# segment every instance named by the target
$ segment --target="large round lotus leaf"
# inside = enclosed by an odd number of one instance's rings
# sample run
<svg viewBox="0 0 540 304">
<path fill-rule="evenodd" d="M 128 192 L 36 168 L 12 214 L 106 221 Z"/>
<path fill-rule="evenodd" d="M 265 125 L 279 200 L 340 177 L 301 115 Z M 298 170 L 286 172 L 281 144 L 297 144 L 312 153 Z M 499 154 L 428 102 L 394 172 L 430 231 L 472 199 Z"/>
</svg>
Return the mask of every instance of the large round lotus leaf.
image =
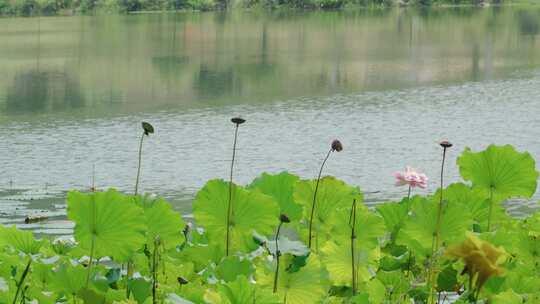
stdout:
<svg viewBox="0 0 540 304">
<path fill-rule="evenodd" d="M 180 214 L 172 209 L 171 205 L 165 200 L 161 198 L 155 198 L 148 196 L 137 196 L 136 199 L 137 204 L 143 208 L 147 227 L 148 227 L 147 238 L 147 243 L 149 250 L 153 250 L 154 240 L 159 239 L 160 244 L 167 249 L 172 249 L 184 241 L 182 230 L 184 229 L 185 224 Z"/>
<path fill-rule="evenodd" d="M 341 237 L 338 242 L 330 241 L 326 242 L 321 249 L 321 259 L 329 273 L 330 279 L 335 286 L 352 286 L 352 253 L 351 249 L 350 238 Z M 366 282 L 372 277 L 371 273 L 375 273 L 378 267 L 378 261 L 380 257 L 380 248 L 369 249 L 359 246 L 355 243 L 355 265 L 357 272 L 357 282 Z"/>
<path fill-rule="evenodd" d="M 146 226 L 144 214 L 142 209 L 132 202 L 132 198 L 111 189 L 106 192 L 96 192 L 87 194 L 78 192 L 70 192 L 67 197 L 68 211 L 68 218 L 75 222 L 74 236 L 79 243 L 81 248 L 89 252 L 93 245 L 95 257 L 99 257 L 110 256 L 117 260 L 122 261 L 128 260 L 134 251 L 142 247 L 146 240 Z"/>
<path fill-rule="evenodd" d="M 218 285 L 217 293 L 207 297 L 207 303 L 234 304 L 250 304 L 254 303 L 267 304 L 277 304 L 281 302 L 277 296 L 268 288 L 262 288 L 254 284 L 250 283 L 248 279 L 244 276 L 238 276 L 235 281 L 224 284 Z"/>
<path fill-rule="evenodd" d="M 310 254 L 309 257 L 296 258 L 291 255 L 287 254 L 281 257 L 278 279 L 277 293 L 280 299 L 286 299 L 286 303 L 291 304 L 320 303 L 318 302 L 327 295 L 328 289 L 328 281 L 327 274 L 322 265 L 319 257 L 314 254 Z M 275 263 L 270 263 L 273 267 L 263 270 L 259 268 L 256 279 L 259 285 L 269 287 L 273 286 L 275 270 Z"/>
<path fill-rule="evenodd" d="M 535 193 L 537 185 L 538 173 L 535 168 L 535 161 L 528 152 L 519 153 L 511 145 L 500 146 L 490 145 L 486 150 L 474 153 L 467 147 L 457 161 L 461 174 L 464 179 L 472 182 L 474 188 L 478 188 L 488 194 L 493 190 L 493 197 L 495 201 L 501 201 L 513 197 L 530 197 Z"/>
<path fill-rule="evenodd" d="M 412 211 L 412 215 L 404 220 L 404 224 L 397 237 L 397 243 L 408 246 L 411 250 L 415 251 L 416 256 L 426 257 L 431 254 L 431 250 L 433 237 L 436 233 L 439 203 L 437 200 L 429 200 L 424 198 L 413 202 Z M 447 244 L 461 240 L 465 237 L 465 232 L 473 225 L 468 210 L 457 204 L 444 204 L 441 212 L 440 233 L 440 244 Z"/>
<path fill-rule="evenodd" d="M 248 190 L 233 184 L 232 191 L 232 209 L 230 221 L 231 225 L 231 240 L 232 252 L 239 251 L 245 251 L 254 247 L 253 232 L 257 232 L 264 235 L 271 235 L 279 222 L 279 207 L 273 198 L 264 194 L 257 190 Z M 229 183 L 222 180 L 211 180 L 199 191 L 193 204 L 193 214 L 196 221 L 207 230 L 210 242 L 216 244 L 225 244 L 227 231 L 227 217 L 229 197 Z"/>
<path fill-rule="evenodd" d="M 282 173 L 275 175 L 264 173 L 253 181 L 249 188 L 258 189 L 263 193 L 273 197 L 279 203 L 281 214 L 287 215 L 290 220 L 295 221 L 299 220 L 302 216 L 303 209 L 302 205 L 295 203 L 293 196 L 295 185 L 299 179 L 298 177 L 287 172 L 282 172 Z"/>
<path fill-rule="evenodd" d="M 42 245 L 42 242 L 36 240 L 31 232 L 19 230 L 14 226 L 10 228 L 7 228 L 0 225 L 0 248 L 6 245 L 11 246 L 17 250 L 26 254 L 34 254 L 38 253 Z"/>
</svg>

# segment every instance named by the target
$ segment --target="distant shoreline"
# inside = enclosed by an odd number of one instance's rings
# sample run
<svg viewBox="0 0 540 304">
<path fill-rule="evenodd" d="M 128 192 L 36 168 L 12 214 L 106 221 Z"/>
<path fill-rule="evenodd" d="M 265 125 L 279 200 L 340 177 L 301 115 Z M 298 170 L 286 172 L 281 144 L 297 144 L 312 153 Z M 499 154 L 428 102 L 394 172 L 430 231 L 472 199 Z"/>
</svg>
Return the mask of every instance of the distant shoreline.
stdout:
<svg viewBox="0 0 540 304">
<path fill-rule="evenodd" d="M 352 3 L 347 0 L 265 0 L 255 3 L 249 3 L 249 0 L 235 0 L 244 1 L 248 3 L 230 3 L 231 0 L 185 0 L 184 7 L 139 7 L 143 3 L 136 1 L 128 2 L 124 5 L 119 1 L 106 1 L 94 0 L 80 1 L 78 7 L 55 7 L 56 2 L 47 2 L 41 7 L 37 7 L 38 3 L 34 0 L 25 0 L 15 5 L 0 0 L 0 18 L 13 17 L 71 16 L 106 14 L 152 14 L 186 12 L 225 11 L 235 11 L 239 10 L 254 11 L 260 10 L 301 12 L 306 11 L 341 11 L 363 9 L 412 8 L 416 9 L 429 8 L 478 8 L 501 7 L 539 7 L 540 3 L 528 0 L 506 1 L 499 3 L 493 3 L 489 1 L 477 3 L 473 0 L 469 3 L 452 4 L 452 0 L 445 0 L 441 2 L 437 0 L 410 0 L 406 2 L 402 0 L 368 0 L 364 2 L 382 2 L 362 4 Z M 180 5 L 174 0 L 166 0 L 174 3 L 169 5 Z M 233 6 L 225 9 L 226 5 Z M 285 1 L 282 3 L 275 3 L 279 1 Z"/>
</svg>

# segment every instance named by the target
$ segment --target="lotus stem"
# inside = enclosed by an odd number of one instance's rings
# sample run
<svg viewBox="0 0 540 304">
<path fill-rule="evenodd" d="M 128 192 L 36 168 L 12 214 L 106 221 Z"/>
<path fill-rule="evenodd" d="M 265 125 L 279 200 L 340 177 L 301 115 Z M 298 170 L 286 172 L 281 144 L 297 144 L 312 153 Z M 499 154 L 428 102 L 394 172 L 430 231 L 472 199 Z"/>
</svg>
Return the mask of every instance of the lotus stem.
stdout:
<svg viewBox="0 0 540 304">
<path fill-rule="evenodd" d="M 24 283 L 26 277 L 27 277 L 30 267 L 32 260 L 31 256 L 30 258 L 29 256 L 29 260 L 24 270 L 18 283 L 17 284 L 17 288 L 15 296 L 12 303 L 15 304 L 17 301 L 21 288 Z"/>
<path fill-rule="evenodd" d="M 138 188 L 140 176 L 141 167 L 142 163 L 142 150 L 144 137 L 154 133 L 154 128 L 150 123 L 146 122 L 142 122 L 142 125 L 143 133 L 141 136 L 139 148 L 138 161 L 138 167 L 135 186 L 135 195 L 139 194 L 138 193 Z"/>
<path fill-rule="evenodd" d="M 154 304 L 158 303 L 156 301 L 157 278 L 157 261 L 158 241 L 157 237 L 154 241 L 154 247 L 152 261 L 152 303 Z"/>
<path fill-rule="evenodd" d="M 134 193 L 135 193 L 136 196 L 138 193 L 138 188 L 140 176 L 141 167 L 142 159 L 142 150 L 145 133 L 143 133 L 140 140 L 139 150 L 138 157 L 138 166 L 136 180 Z"/>
<path fill-rule="evenodd" d="M 487 228 L 487 232 L 490 232 L 491 222 L 492 215 L 493 203 L 493 187 L 490 187 L 490 202 L 488 218 Z"/>
<path fill-rule="evenodd" d="M 444 168 L 447 148 L 453 147 L 451 143 L 447 141 L 444 141 L 439 144 L 443 149 L 443 153 L 441 165 L 440 184 L 440 191 L 439 202 L 437 212 L 437 219 L 434 238 L 432 242 L 431 259 L 428 272 L 428 284 L 429 292 L 428 303 L 432 303 L 435 301 L 434 286 L 435 275 L 434 266 L 436 262 L 436 252 L 438 252 L 440 244 L 440 229 L 442 213 L 443 196 L 444 188 Z"/>
<path fill-rule="evenodd" d="M 92 231 L 92 235 L 90 252 L 89 261 L 87 272 L 86 284 L 86 288 L 88 288 L 90 277 L 91 269 L 93 262 L 93 258 L 95 246 L 95 233 L 96 232 Z M 95 195 L 97 194 L 92 194 L 92 201 L 91 199 L 92 207 L 92 211 L 91 218 L 92 222 L 91 226 L 95 228 L 96 217 L 95 219 L 96 214 L 95 205 Z"/>
<path fill-rule="evenodd" d="M 353 201 L 351 211 L 351 217 L 352 221 L 351 226 L 351 252 L 352 284 L 352 288 L 353 296 L 355 296 L 357 291 L 357 284 L 356 279 L 357 273 L 355 259 L 355 247 L 356 235 L 355 231 L 356 221 L 356 199 L 353 199 Z"/>
<path fill-rule="evenodd" d="M 333 150 L 333 148 L 331 148 L 324 159 L 322 164 L 317 178 L 316 185 L 313 197 L 312 205 L 309 224 L 308 246 L 311 250 L 312 239 L 312 236 L 313 220 L 316 203 L 317 194 L 323 169 L 329 157 Z"/>
<path fill-rule="evenodd" d="M 89 262 L 87 272 L 86 284 L 86 288 L 88 288 L 90 278 L 91 270 L 93 262 L 94 248 L 95 241 L 95 237 L 93 236 L 92 236 L 90 253 Z"/>
<path fill-rule="evenodd" d="M 280 230 L 282 226 L 283 222 L 281 222 L 278 226 L 275 238 L 275 245 L 276 249 L 275 253 L 276 257 L 276 267 L 275 272 L 273 289 L 273 293 L 277 292 L 278 281 L 280 262 L 280 256 L 281 254 L 279 250 L 279 243 L 278 245 Z"/>
<path fill-rule="evenodd" d="M 230 255 L 229 254 L 230 242 L 230 230 L 231 226 L 230 223 L 230 219 L 232 215 L 233 209 L 232 203 L 233 181 L 233 174 L 234 164 L 236 152 L 236 147 L 238 134 L 239 124 L 236 124 L 235 131 L 233 146 L 233 151 L 231 163 L 229 183 L 229 191 L 228 206 L 226 222 L 227 227 L 226 236 L 226 256 Z"/>
</svg>

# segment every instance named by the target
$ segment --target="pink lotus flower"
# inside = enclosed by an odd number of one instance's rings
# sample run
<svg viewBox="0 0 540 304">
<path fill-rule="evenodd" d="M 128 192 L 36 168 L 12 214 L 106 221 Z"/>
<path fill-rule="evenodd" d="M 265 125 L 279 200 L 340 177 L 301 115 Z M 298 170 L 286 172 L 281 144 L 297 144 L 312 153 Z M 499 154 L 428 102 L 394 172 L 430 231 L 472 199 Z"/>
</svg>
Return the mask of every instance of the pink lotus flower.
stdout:
<svg viewBox="0 0 540 304">
<path fill-rule="evenodd" d="M 396 180 L 395 186 L 399 186 L 408 185 L 412 188 L 418 187 L 424 189 L 427 187 L 427 183 L 428 179 L 426 175 L 422 173 L 417 172 L 414 168 L 407 166 L 405 172 L 398 172 L 394 173 Z"/>
</svg>

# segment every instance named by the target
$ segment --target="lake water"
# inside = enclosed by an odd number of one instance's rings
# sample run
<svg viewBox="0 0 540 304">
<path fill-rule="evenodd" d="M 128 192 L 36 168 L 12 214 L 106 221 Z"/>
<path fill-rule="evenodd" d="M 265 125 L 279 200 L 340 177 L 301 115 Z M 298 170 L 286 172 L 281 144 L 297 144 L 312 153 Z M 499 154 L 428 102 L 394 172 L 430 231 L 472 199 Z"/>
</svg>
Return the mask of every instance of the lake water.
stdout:
<svg viewBox="0 0 540 304">
<path fill-rule="evenodd" d="M 94 175 L 97 188 L 113 187 L 133 192 L 136 171 L 138 143 L 141 133 L 140 121 L 150 121 L 157 133 L 145 140 L 141 190 L 165 195 L 185 214 L 189 213 L 192 196 L 210 178 L 227 178 L 234 130 L 229 118 L 239 115 L 248 120 L 241 126 L 235 180 L 246 184 L 263 171 L 274 172 L 288 170 L 307 178 L 314 178 L 332 139 L 339 138 L 346 149 L 331 156 L 325 172 L 362 187 L 371 204 L 405 195 L 407 189 L 394 187 L 392 173 L 412 164 L 430 176 L 430 189 L 418 193 L 436 191 L 441 155 L 440 139 L 453 141 L 447 168 L 447 182 L 460 180 L 454 160 L 467 145 L 478 151 L 490 143 L 511 144 L 540 158 L 540 7 L 474 8 L 366 10 L 335 12 L 256 12 L 151 14 L 119 16 L 20 18 L 0 18 L 0 222 L 21 224 L 27 214 L 47 214 L 51 220 L 21 227 L 44 233 L 69 234 L 70 224 L 64 221 L 64 194 L 68 189 L 89 189 Z M 533 201 L 514 201 L 508 205 L 513 214 L 522 215 L 539 200 L 537 195 Z"/>
</svg>

